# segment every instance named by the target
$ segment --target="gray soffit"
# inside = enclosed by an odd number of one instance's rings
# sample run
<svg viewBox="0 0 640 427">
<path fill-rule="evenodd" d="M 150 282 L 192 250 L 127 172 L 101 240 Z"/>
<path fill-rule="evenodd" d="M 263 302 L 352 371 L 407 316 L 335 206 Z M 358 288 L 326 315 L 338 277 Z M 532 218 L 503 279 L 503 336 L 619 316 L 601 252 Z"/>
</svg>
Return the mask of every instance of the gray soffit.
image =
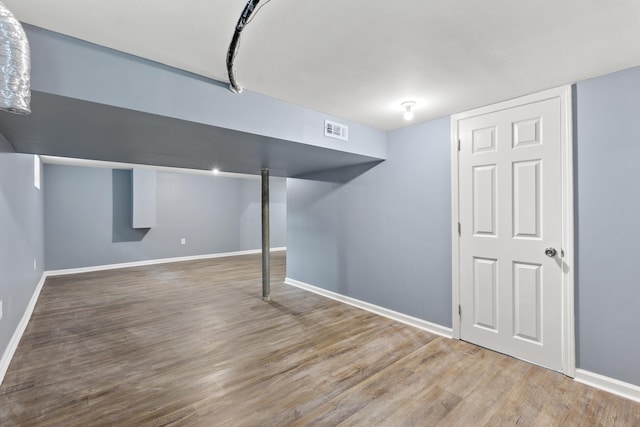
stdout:
<svg viewBox="0 0 640 427">
<path fill-rule="evenodd" d="M 65 157 L 158 166 L 205 170 L 217 168 L 224 172 L 259 174 L 261 168 L 269 167 L 273 176 L 290 177 L 340 167 L 382 161 L 377 158 L 339 151 L 172 118 L 41 92 L 33 91 L 31 116 L 0 114 L 0 131 L 18 152 Z"/>
</svg>

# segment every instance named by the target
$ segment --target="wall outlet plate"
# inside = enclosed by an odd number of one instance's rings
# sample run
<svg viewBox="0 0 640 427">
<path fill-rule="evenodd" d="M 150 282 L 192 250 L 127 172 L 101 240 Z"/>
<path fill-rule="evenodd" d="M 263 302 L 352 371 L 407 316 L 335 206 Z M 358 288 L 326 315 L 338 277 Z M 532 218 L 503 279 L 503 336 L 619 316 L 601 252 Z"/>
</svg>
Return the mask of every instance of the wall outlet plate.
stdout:
<svg viewBox="0 0 640 427">
<path fill-rule="evenodd" d="M 186 238 L 181 238 L 181 244 L 184 245 L 186 244 Z"/>
<path fill-rule="evenodd" d="M 0 300 L 0 321 L 3 317 L 3 300 Z"/>
</svg>

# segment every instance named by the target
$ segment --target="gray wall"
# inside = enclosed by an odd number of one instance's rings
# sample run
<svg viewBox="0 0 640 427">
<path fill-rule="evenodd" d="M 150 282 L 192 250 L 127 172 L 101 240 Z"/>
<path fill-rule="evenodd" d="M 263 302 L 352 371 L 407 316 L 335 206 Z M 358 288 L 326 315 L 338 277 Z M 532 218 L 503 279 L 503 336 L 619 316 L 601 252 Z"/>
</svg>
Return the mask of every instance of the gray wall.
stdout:
<svg viewBox="0 0 640 427">
<path fill-rule="evenodd" d="M 446 326 L 451 326 L 451 264 L 450 119 L 445 118 L 388 133 L 388 160 L 365 171 L 360 167 L 335 170 L 301 179 L 287 179 L 288 238 L 287 277 Z"/>
<path fill-rule="evenodd" d="M 640 258 L 640 166 L 640 68 L 636 68 L 578 83 L 576 89 L 576 159 L 577 259 L 577 365 L 581 368 L 635 384 L 640 386 L 640 337 L 638 330 L 640 323 L 640 275 L 637 269 Z"/>
<path fill-rule="evenodd" d="M 42 192 L 34 187 L 34 161 L 32 155 L 15 154 L 10 144 L 0 134 L 0 298 L 3 302 L 3 317 L 0 321 L 0 356 L 4 353 L 11 338 L 17 327 L 43 273 L 43 217 Z M 34 271 L 34 258 L 36 262 L 36 268 Z"/>
<path fill-rule="evenodd" d="M 174 257 L 241 251 L 260 248 L 260 180 L 161 172 L 157 172 L 157 226 L 149 229 L 131 229 L 131 171 L 46 164 L 44 168 L 45 192 L 45 238 L 46 270 L 54 270 Z M 272 247 L 286 247 L 286 222 L 285 179 L 271 178 Z M 186 245 L 181 245 L 180 240 L 186 237 Z"/>
</svg>

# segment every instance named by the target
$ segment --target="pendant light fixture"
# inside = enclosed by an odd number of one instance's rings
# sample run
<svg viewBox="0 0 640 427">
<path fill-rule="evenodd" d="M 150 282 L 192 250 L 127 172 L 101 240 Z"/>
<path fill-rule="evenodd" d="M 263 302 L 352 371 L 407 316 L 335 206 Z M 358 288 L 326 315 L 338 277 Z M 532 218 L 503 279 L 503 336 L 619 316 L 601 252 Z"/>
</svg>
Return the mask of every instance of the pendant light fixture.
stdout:
<svg viewBox="0 0 640 427">
<path fill-rule="evenodd" d="M 27 37 L 21 24 L 2 2 L 0 2 L 0 110 L 18 114 L 31 114 L 30 103 L 31 98 L 30 83 L 30 49 Z"/>
</svg>

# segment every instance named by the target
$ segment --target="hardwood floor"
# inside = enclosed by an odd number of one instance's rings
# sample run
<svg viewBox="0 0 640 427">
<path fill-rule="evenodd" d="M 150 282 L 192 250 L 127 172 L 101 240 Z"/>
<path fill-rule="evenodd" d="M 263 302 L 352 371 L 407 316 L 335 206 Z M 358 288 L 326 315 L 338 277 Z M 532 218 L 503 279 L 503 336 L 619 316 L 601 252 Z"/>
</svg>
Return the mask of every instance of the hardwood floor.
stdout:
<svg viewBox="0 0 640 427">
<path fill-rule="evenodd" d="M 640 404 L 577 383 L 564 376 L 460 341 L 446 339 L 283 284 L 284 253 L 272 254 L 272 303 L 261 301 L 260 257 L 255 255 L 107 271 L 48 279 L 0 391 L 0 426 L 150 426 L 173 425 L 224 426 L 429 426 L 522 425 L 529 426 L 640 425 Z"/>
</svg>

